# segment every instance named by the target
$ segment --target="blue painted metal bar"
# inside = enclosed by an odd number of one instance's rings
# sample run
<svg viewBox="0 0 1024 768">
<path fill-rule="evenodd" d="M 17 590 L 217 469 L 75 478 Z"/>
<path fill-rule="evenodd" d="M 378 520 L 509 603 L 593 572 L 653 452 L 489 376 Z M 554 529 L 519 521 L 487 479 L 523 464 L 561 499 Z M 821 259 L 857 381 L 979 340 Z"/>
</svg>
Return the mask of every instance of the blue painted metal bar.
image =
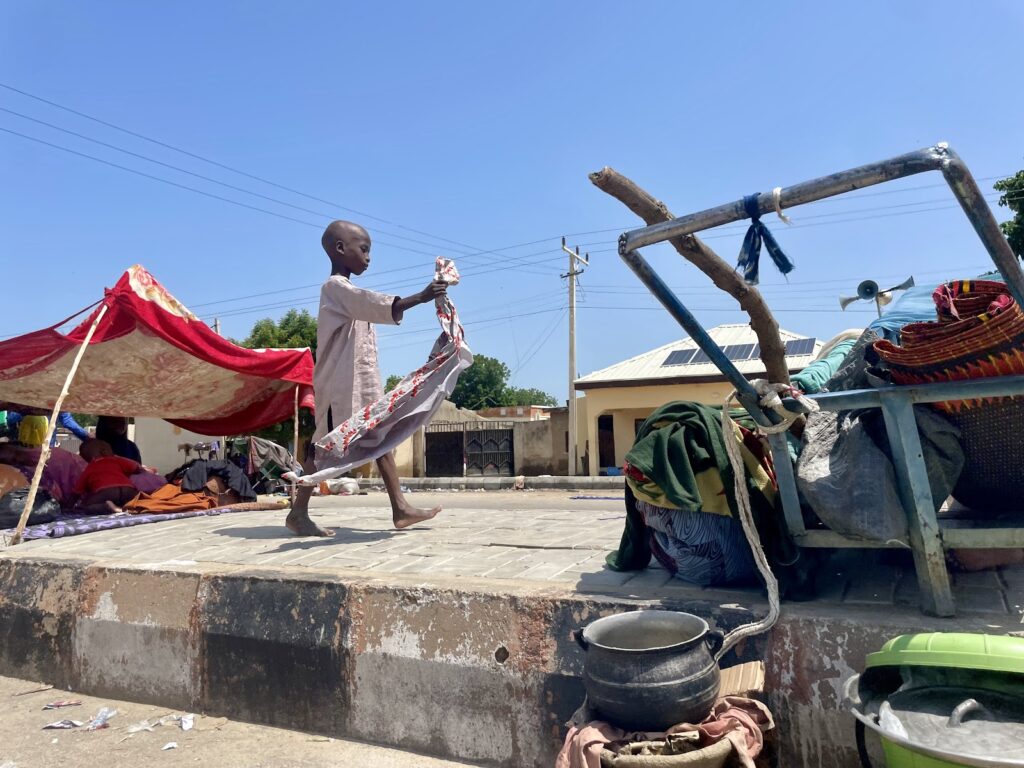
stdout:
<svg viewBox="0 0 1024 768">
<path fill-rule="evenodd" d="M 784 434 L 770 434 L 768 438 L 772 454 L 782 508 L 787 528 L 792 536 L 798 537 L 804 534 L 805 530 L 802 512 L 797 490 L 793 464 L 790 457 L 787 439 Z"/>
<path fill-rule="evenodd" d="M 891 396 L 907 397 L 913 404 L 918 404 L 980 398 L 989 398 L 1024 395 L 1024 376 L 1006 376 L 918 385 L 893 386 L 884 388 L 821 393 L 809 396 L 824 410 L 833 411 L 879 407 L 885 399 Z M 799 404 L 788 398 L 783 401 L 789 410 L 798 410 Z"/>
<path fill-rule="evenodd" d="M 925 612 L 945 617 L 956 615 L 941 537 L 912 402 L 908 396 L 896 394 L 883 399 L 881 406 L 885 422 L 902 504 L 907 513 L 910 538 Z"/>
<path fill-rule="evenodd" d="M 651 267 L 644 257 L 634 250 L 621 254 L 624 261 L 644 284 L 726 377 L 736 390 L 740 401 L 754 419 L 763 426 L 780 422 L 778 415 L 771 411 L 760 408 L 758 395 L 750 383 L 728 358 L 722 350 L 711 338 L 697 319 L 692 315 L 675 294 Z"/>
<path fill-rule="evenodd" d="M 1020 305 L 1024 307 L 1024 275 L 1019 262 L 1000 230 L 994 216 L 968 169 L 959 156 L 944 143 L 885 160 L 782 188 L 779 195 L 780 208 L 789 208 L 893 180 L 929 171 L 940 170 L 996 266 L 1006 279 L 1011 293 Z M 619 238 L 619 255 L 675 237 L 693 234 L 715 227 L 749 218 L 744 200 L 740 200 L 624 233 Z M 775 210 L 775 196 L 770 191 L 757 194 L 757 210 L 763 215 Z"/>
</svg>

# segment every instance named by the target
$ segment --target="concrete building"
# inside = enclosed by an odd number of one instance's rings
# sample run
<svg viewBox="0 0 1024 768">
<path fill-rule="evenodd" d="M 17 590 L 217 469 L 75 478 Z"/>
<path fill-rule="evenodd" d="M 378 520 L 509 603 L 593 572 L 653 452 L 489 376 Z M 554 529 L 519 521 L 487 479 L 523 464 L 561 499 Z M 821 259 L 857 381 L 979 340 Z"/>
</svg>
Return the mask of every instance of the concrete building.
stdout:
<svg viewBox="0 0 1024 768">
<path fill-rule="evenodd" d="M 729 383 L 693 340 L 685 338 L 589 374 L 576 380 L 574 388 L 585 396 L 578 400 L 577 454 L 580 458 L 579 472 L 597 476 L 603 469 L 621 467 L 639 426 L 658 407 L 675 400 L 685 400 L 720 406 L 731 390 Z M 709 335 L 726 353 L 744 375 L 751 379 L 765 376 L 756 336 L 747 324 L 729 324 L 710 329 Z M 799 371 L 812 361 L 822 345 L 821 341 L 779 329 L 786 346 L 788 366 L 791 372 Z"/>
</svg>

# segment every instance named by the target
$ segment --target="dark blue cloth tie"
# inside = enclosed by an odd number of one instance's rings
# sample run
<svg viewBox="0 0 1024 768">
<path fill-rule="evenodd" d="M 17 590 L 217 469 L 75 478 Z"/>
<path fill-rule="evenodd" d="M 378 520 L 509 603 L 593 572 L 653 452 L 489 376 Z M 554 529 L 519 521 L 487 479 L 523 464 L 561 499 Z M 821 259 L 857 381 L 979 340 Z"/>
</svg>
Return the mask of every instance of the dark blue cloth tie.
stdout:
<svg viewBox="0 0 1024 768">
<path fill-rule="evenodd" d="M 739 256 L 737 268 L 742 270 L 745 282 L 750 285 L 757 285 L 759 278 L 759 263 L 762 240 L 774 263 L 782 274 L 787 274 L 793 270 L 794 265 L 784 253 L 768 229 L 760 220 L 757 194 L 745 196 L 743 201 L 745 210 L 752 222 L 745 236 Z"/>
</svg>

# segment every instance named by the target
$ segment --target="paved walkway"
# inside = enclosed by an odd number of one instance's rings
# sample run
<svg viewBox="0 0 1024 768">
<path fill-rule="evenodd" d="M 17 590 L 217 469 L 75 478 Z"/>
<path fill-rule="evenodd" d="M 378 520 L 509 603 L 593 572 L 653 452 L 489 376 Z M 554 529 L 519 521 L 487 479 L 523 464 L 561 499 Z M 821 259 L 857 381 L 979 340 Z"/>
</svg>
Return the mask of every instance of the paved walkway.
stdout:
<svg viewBox="0 0 1024 768">
<path fill-rule="evenodd" d="M 656 564 L 640 573 L 616 573 L 605 567 L 605 555 L 617 547 L 625 517 L 620 493 L 606 491 L 575 493 L 560 491 L 475 491 L 413 494 L 409 497 L 420 506 L 444 505 L 444 512 L 431 523 L 403 531 L 392 530 L 386 495 L 371 490 L 366 496 L 315 498 L 311 514 L 319 524 L 336 529 L 331 539 L 298 539 L 283 528 L 284 511 L 233 513 L 216 517 L 187 519 L 53 540 L 34 541 L 0 550 L 0 557 L 72 557 L 139 565 L 207 563 L 359 572 L 365 575 L 407 574 L 427 584 L 459 577 L 499 581 L 538 582 L 586 593 L 625 594 L 644 598 L 685 597 L 761 606 L 761 590 L 751 588 L 704 590 L 674 579 Z M 835 555 L 819 570 L 820 601 L 858 606 L 917 606 L 918 596 L 915 576 L 904 553 L 849 549 Z M 955 589 L 959 612 L 1020 620 L 1024 606 L 1024 568 L 957 575 Z"/>
</svg>

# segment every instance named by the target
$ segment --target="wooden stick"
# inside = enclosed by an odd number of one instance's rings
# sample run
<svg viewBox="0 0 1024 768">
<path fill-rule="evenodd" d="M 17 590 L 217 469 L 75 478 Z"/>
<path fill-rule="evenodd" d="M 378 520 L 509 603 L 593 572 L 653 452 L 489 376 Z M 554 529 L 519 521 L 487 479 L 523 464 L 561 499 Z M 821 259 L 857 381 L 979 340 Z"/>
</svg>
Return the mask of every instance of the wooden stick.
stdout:
<svg viewBox="0 0 1024 768">
<path fill-rule="evenodd" d="M 21 514 L 18 524 L 10 541 L 11 546 L 20 543 L 22 535 L 32 510 L 46 462 L 50 454 L 52 437 L 55 430 L 60 411 L 85 352 L 102 319 L 109 308 L 107 304 L 103 304 L 88 331 L 77 353 L 65 380 L 62 390 L 53 407 L 40 455 L 29 489 L 24 508 Z"/>
<path fill-rule="evenodd" d="M 295 461 L 298 461 L 299 451 L 299 395 L 300 385 L 296 384 L 294 398 L 294 415 L 293 438 L 293 448 Z M 295 503 L 297 484 L 293 481 L 291 484 L 290 497 L 293 504 Z"/>
<path fill-rule="evenodd" d="M 733 296 L 750 318 L 750 325 L 760 343 L 760 354 L 769 382 L 788 384 L 790 380 L 785 357 L 785 348 L 779 332 L 778 324 L 757 288 L 747 285 L 731 266 L 695 236 L 672 237 L 669 241 L 681 255 L 705 273 L 717 287 Z M 675 218 L 667 207 L 633 182 L 610 167 L 588 175 L 593 184 L 625 205 L 649 225 Z"/>
</svg>

